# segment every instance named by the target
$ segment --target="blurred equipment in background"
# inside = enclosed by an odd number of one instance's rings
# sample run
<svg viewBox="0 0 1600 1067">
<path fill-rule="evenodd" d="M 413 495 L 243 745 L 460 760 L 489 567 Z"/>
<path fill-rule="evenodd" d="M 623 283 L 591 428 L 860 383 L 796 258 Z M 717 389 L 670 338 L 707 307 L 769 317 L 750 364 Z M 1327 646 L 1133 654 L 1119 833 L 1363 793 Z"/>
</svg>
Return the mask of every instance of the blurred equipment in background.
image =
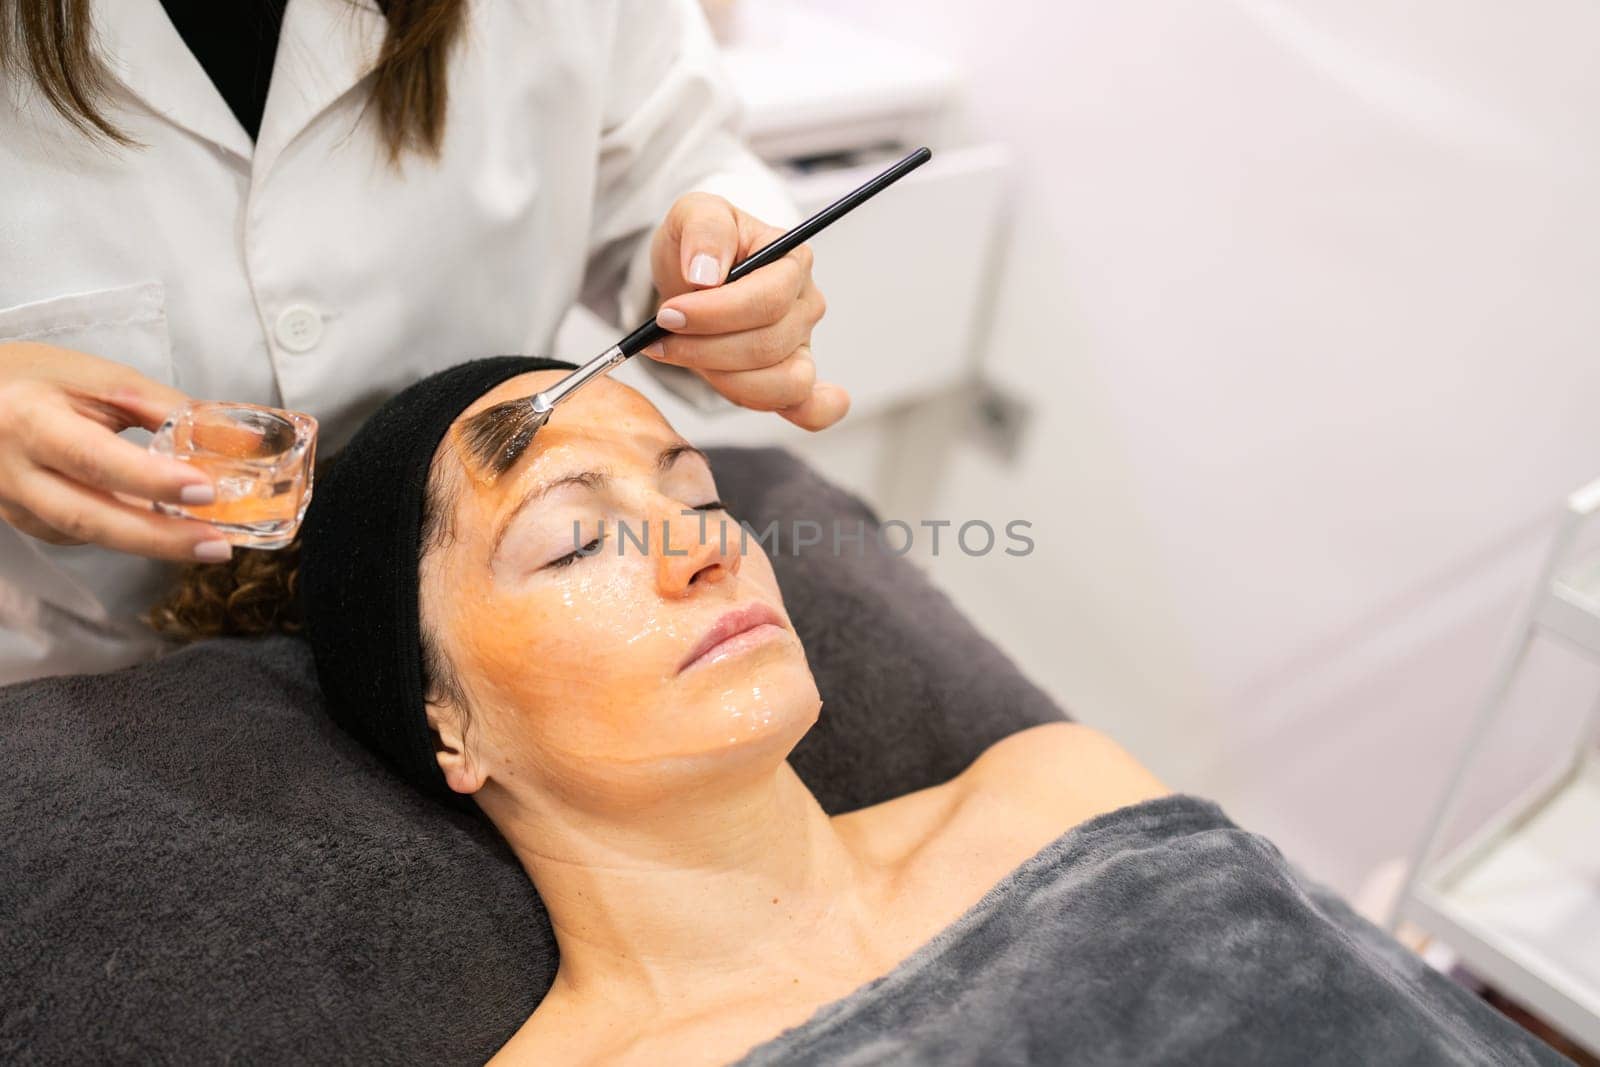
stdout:
<svg viewBox="0 0 1600 1067">
<path fill-rule="evenodd" d="M 1443 858 L 1435 858 L 1479 758 L 1494 758 L 1486 743 L 1536 638 L 1554 636 L 1600 665 L 1600 551 L 1579 547 L 1600 508 L 1600 479 L 1570 494 L 1564 517 L 1534 587 L 1522 607 L 1461 754 L 1417 851 L 1391 920 L 1391 927 L 1408 920 L 1447 943 L 1467 969 L 1600 1054 L 1600 851 L 1595 842 L 1600 823 L 1599 699 L 1568 755 L 1552 773 L 1510 803 Z"/>
</svg>

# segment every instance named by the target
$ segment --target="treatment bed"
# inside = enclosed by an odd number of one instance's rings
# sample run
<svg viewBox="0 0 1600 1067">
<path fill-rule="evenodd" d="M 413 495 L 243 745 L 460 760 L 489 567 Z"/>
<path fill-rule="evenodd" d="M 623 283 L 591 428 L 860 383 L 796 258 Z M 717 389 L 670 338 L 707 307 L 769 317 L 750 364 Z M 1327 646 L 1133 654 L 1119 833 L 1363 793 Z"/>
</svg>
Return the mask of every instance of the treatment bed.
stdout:
<svg viewBox="0 0 1600 1067">
<path fill-rule="evenodd" d="M 209 640 L 124 671 L 33 680 L 0 691 L 0 1063 L 483 1063 L 533 1011 L 556 971 L 555 942 L 537 893 L 491 826 L 419 795 L 322 714 L 310 654 L 298 638 Z M 988 895 L 958 925 L 859 997 L 823 1010 L 804 1030 L 752 1050 L 748 1063 L 926 1063 L 933 1047 L 939 1062 L 1196 1062 L 1233 1050 L 1222 1062 L 1361 1062 L 1378 1047 L 1426 1062 L 1555 1062 L 1524 1036 L 1314 886 L 1293 915 L 1260 908 L 1250 877 L 1277 877 L 1277 851 L 1196 798 L 1172 797 L 1114 813 L 1071 831 Z M 829 813 L 848 811 L 948 780 L 1000 737 L 1065 716 L 905 560 L 818 547 L 772 558 L 789 611 L 809 654 L 824 701 L 819 723 L 792 754 L 793 766 Z M 875 521 L 868 507 L 779 450 L 712 449 L 719 486 L 733 513 L 759 529 L 771 520 Z M 1292 978 L 1305 1007 L 1286 1033 L 1282 1014 L 1253 1031 L 1248 1022 L 1261 982 L 1285 980 L 1255 956 L 1265 936 L 1294 936 L 1296 922 L 1328 923 L 1348 959 L 1379 960 L 1396 1000 L 1308 958 Z M 1192 900 L 1186 932 L 1157 917 L 1125 857 L 1153 849 L 1151 815 L 1177 815 L 1191 871 L 1204 873 L 1216 896 Z M 1048 1034 L 992 1035 L 978 1026 L 908 1038 L 943 1008 L 982 1011 L 1018 997 L 1051 1021 Z M 1011 923 L 1050 926 L 1044 937 L 1084 941 L 1084 959 L 1043 985 L 1017 966 L 1031 934 Z M 1209 950 L 1238 953 L 1238 983 L 1192 983 L 1183 957 Z M 1393 1046 L 1341 1044 L 1352 1018 L 1386 1015 Z M 1411 1040 L 1416 1012 L 1450 1015 L 1448 1043 Z"/>
</svg>

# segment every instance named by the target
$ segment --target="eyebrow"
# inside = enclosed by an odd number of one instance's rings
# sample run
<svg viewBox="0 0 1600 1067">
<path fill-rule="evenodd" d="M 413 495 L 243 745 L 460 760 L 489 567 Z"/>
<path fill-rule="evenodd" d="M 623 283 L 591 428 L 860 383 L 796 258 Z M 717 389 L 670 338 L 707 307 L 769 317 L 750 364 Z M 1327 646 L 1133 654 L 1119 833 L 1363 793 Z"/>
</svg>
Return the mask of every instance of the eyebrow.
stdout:
<svg viewBox="0 0 1600 1067">
<path fill-rule="evenodd" d="M 590 470 L 567 474 L 552 480 L 533 484 L 499 525 L 494 537 L 489 558 L 491 562 L 497 557 L 501 543 L 507 532 L 524 509 L 555 490 L 574 484 L 597 492 L 611 481 L 611 473 L 601 470 Z M 684 455 L 698 456 L 710 467 L 710 457 L 702 450 L 686 443 L 677 443 L 664 449 L 658 454 L 655 465 L 658 472 L 666 472 Z"/>
<path fill-rule="evenodd" d="M 657 472 L 665 472 L 683 455 L 696 455 L 710 468 L 711 464 L 709 456 L 703 451 L 685 442 L 666 447 L 657 457 Z"/>
</svg>

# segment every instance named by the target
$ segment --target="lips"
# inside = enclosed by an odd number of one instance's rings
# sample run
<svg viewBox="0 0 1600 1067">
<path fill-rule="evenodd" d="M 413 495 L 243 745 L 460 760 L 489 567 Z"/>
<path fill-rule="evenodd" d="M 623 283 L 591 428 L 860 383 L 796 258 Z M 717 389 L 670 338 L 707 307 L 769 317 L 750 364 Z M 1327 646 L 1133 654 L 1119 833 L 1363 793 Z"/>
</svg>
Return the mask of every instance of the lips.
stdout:
<svg viewBox="0 0 1600 1067">
<path fill-rule="evenodd" d="M 785 627 L 783 619 L 774 609 L 763 603 L 753 603 L 744 607 L 727 612 L 718 619 L 679 665 L 678 672 L 682 672 L 720 646 L 743 634 L 766 625 Z"/>
</svg>

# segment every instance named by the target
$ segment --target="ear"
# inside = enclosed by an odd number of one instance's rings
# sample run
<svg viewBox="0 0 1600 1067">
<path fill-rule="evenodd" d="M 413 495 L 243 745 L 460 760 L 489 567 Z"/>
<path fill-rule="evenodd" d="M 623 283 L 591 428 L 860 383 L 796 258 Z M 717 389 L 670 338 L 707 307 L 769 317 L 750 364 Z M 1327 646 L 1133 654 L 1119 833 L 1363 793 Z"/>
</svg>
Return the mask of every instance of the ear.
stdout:
<svg viewBox="0 0 1600 1067">
<path fill-rule="evenodd" d="M 452 790 L 464 794 L 475 794 L 485 783 L 487 776 L 467 744 L 462 727 L 465 721 L 465 715 L 449 701 L 429 702 L 425 704 L 430 731 L 433 737 L 436 757 L 447 783 Z"/>
</svg>

